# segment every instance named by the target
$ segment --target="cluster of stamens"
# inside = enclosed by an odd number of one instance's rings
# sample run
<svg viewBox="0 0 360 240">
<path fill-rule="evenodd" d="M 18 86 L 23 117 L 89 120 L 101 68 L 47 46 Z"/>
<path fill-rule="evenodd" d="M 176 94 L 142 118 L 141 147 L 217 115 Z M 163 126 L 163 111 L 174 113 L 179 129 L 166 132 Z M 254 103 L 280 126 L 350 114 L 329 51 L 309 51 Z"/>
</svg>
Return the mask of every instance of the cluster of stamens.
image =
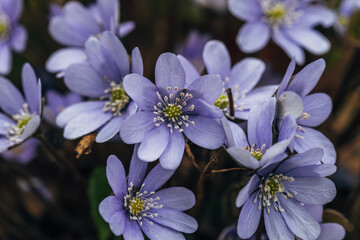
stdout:
<svg viewBox="0 0 360 240">
<path fill-rule="evenodd" d="M 264 153 L 264 150 L 266 146 L 264 143 L 261 147 L 262 148 L 257 148 L 255 144 L 253 144 L 250 148 L 248 144 L 246 147 L 243 148 L 248 151 L 250 151 L 248 152 L 258 160 L 260 161 Z"/>
<path fill-rule="evenodd" d="M 23 109 L 20 109 L 18 114 L 13 115 L 12 117 L 16 122 L 16 124 L 13 124 L 5 123 L 5 127 L 7 127 L 7 136 L 6 136 L 9 141 L 13 143 L 17 143 L 22 140 L 19 139 L 19 138 L 23 132 L 25 128 L 25 127 L 32 118 L 35 115 L 30 113 L 28 104 L 24 102 L 23 107 Z"/>
<path fill-rule="evenodd" d="M 261 182 L 259 186 L 259 190 L 253 202 L 255 205 L 258 201 L 258 211 L 265 207 L 268 214 L 270 213 L 270 207 L 272 204 L 276 212 L 277 211 L 283 212 L 285 211 L 280 205 L 279 199 L 277 194 L 281 195 L 284 199 L 296 197 L 297 192 L 288 190 L 283 187 L 282 181 L 291 182 L 295 180 L 293 177 L 289 177 L 282 175 L 284 174 L 279 174 L 275 175 L 271 173 L 267 178 L 263 177 Z"/>
<path fill-rule="evenodd" d="M 11 30 L 11 26 L 9 18 L 4 14 L 0 12 L 0 39 L 7 39 Z"/>
<path fill-rule="evenodd" d="M 150 219 L 158 216 L 158 214 L 150 211 L 155 209 L 159 209 L 163 207 L 163 205 L 156 203 L 161 199 L 158 197 L 154 198 L 150 197 L 156 192 L 141 191 L 145 184 L 144 183 L 138 191 L 137 191 L 134 186 L 132 182 L 131 182 L 126 195 L 124 197 L 124 206 L 128 213 L 130 219 L 138 222 L 141 227 L 143 219 L 146 222 L 151 225 L 154 223 Z"/>
<path fill-rule="evenodd" d="M 195 125 L 194 121 L 189 120 L 189 116 L 185 113 L 193 111 L 195 106 L 193 105 L 188 106 L 188 101 L 193 98 L 192 94 L 188 93 L 180 92 L 182 93 L 177 93 L 179 89 L 178 87 L 174 87 L 172 92 L 172 87 L 167 87 L 168 95 L 163 97 L 161 95 L 158 91 L 157 96 L 159 101 L 154 107 L 154 114 L 156 115 L 153 120 L 156 126 L 160 126 L 161 124 L 165 123 L 170 129 L 171 134 L 173 134 L 174 130 L 178 130 L 179 132 L 183 132 L 183 126 L 188 127 L 190 124 Z"/>
<path fill-rule="evenodd" d="M 110 88 L 106 89 L 105 92 L 106 94 L 110 94 L 109 101 L 108 101 L 104 104 L 103 111 L 108 112 L 106 111 L 110 111 L 112 112 L 114 116 L 121 116 L 121 112 L 126 106 L 129 103 L 130 99 L 122 85 L 123 84 L 118 84 L 114 82 L 110 82 Z"/>
<path fill-rule="evenodd" d="M 303 12 L 297 8 L 299 5 L 298 0 L 287 0 L 283 1 L 275 0 L 265 0 L 260 2 L 264 13 L 264 21 L 266 22 L 275 29 L 281 26 L 290 26 L 294 23 L 302 16 Z"/>
</svg>

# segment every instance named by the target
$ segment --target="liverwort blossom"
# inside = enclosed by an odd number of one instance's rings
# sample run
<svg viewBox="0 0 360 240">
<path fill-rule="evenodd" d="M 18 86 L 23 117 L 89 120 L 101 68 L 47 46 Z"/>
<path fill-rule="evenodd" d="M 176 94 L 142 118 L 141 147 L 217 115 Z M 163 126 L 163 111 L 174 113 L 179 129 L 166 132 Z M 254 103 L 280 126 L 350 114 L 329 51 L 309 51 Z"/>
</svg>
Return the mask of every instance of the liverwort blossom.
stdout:
<svg viewBox="0 0 360 240">
<path fill-rule="evenodd" d="M 32 136 L 38 128 L 40 124 L 40 117 L 42 112 L 41 99 L 41 82 L 37 79 L 34 71 L 29 64 L 25 64 L 22 69 L 22 84 L 25 95 L 25 99 L 16 87 L 7 79 L 0 77 L 0 109 L 4 112 L 0 112 L 0 153 L 18 145 Z"/>
<path fill-rule="evenodd" d="M 338 17 L 337 21 L 335 25 L 335 29 L 341 34 L 343 34 L 345 33 L 350 19 L 352 15 L 355 11 L 360 10 L 360 0 L 342 0 L 341 4 L 340 5 L 338 13 Z"/>
<path fill-rule="evenodd" d="M 65 72 L 65 83 L 71 91 L 91 99 L 69 106 L 56 117 L 56 122 L 59 127 L 64 127 L 64 137 L 67 139 L 75 139 L 88 134 L 99 129 L 95 142 L 105 142 L 109 140 L 117 134 L 125 119 L 134 114 L 137 110 L 137 106 L 130 98 L 124 89 L 122 80 L 125 75 L 130 73 L 130 67 L 129 58 L 126 49 L 117 37 L 112 32 L 106 31 L 98 37 L 90 37 L 85 45 L 85 50 L 88 62 L 75 64 L 71 65 Z M 132 52 L 132 72 L 142 75 L 143 71 L 143 64 L 140 52 L 136 47 Z"/>
<path fill-rule="evenodd" d="M 330 114 L 332 109 L 332 102 L 330 97 L 324 93 L 317 93 L 309 94 L 317 84 L 325 68 L 325 62 L 322 58 L 309 64 L 296 74 L 294 78 L 291 80 L 295 67 L 295 62 L 293 59 L 289 66 L 277 93 L 277 109 L 278 126 L 281 126 L 283 119 L 290 116 L 296 119 L 297 129 L 293 140 L 289 147 L 292 152 L 294 150 L 299 153 L 306 151 L 311 148 L 318 147 L 322 148 L 324 151 L 323 163 L 334 164 L 336 160 L 336 152 L 334 147 L 330 140 L 319 131 L 312 128 L 318 126 L 326 120 Z"/>
<path fill-rule="evenodd" d="M 276 100 L 274 97 L 260 102 L 250 110 L 249 118 L 247 124 L 248 138 L 239 126 L 235 124 L 229 124 L 229 128 L 225 128 L 226 135 L 229 148 L 227 150 L 230 155 L 240 164 L 251 169 L 257 169 L 281 160 L 286 156 L 285 151 L 294 136 L 296 125 L 294 118 L 286 118 L 278 135 L 281 141 L 273 144 L 273 123 L 275 119 L 276 107 Z"/>
<path fill-rule="evenodd" d="M 256 232 L 263 211 L 265 227 L 267 235 L 270 240 L 285 239 L 292 239 L 296 236 L 301 239 L 316 239 L 321 234 L 321 227 L 317 220 L 304 208 L 303 204 L 319 205 L 323 205 L 332 201 L 336 194 L 336 189 L 334 183 L 325 177 L 333 174 L 336 170 L 336 166 L 329 164 L 316 164 L 322 159 L 323 151 L 319 148 L 314 148 L 307 151 L 284 160 L 279 164 L 272 164 L 256 172 L 250 179 L 246 186 L 240 191 L 236 201 L 236 207 L 242 207 L 237 227 L 238 235 L 245 239 L 249 238 Z"/>
<path fill-rule="evenodd" d="M 1 0 L 0 3 L 0 74 L 7 74 L 11 71 L 12 65 L 12 58 L 11 51 L 20 52 L 24 51 L 26 45 L 27 37 L 27 33 L 24 27 L 18 23 L 23 9 L 23 0 Z"/>
<path fill-rule="evenodd" d="M 140 240 L 144 239 L 143 233 L 151 240 L 162 240 L 166 239 L 179 240 L 186 240 L 182 233 L 192 233 L 196 231 L 198 226 L 196 220 L 183 212 L 193 207 L 195 203 L 195 195 L 189 190 L 182 187 L 172 187 L 157 191 L 161 186 L 173 175 L 174 171 L 163 169 L 159 164 L 153 168 L 145 179 L 146 170 L 148 164 L 138 159 L 136 151 L 139 146 L 135 146 L 135 150 L 130 165 L 128 179 L 121 161 L 114 154 L 108 158 L 106 172 L 109 184 L 113 191 L 114 195 L 106 198 L 99 204 L 99 211 L 104 220 L 110 224 L 110 228 L 116 236 L 122 235 L 125 240 L 129 240 L 133 239 Z"/>
<path fill-rule="evenodd" d="M 272 96 L 278 86 L 274 85 L 271 85 L 254 89 L 261 77 L 265 69 L 265 65 L 264 62 L 258 59 L 250 57 L 243 59 L 231 67 L 231 59 L 228 50 L 223 42 L 215 40 L 213 40 L 206 43 L 203 53 L 203 58 L 208 74 L 219 74 L 222 80 L 222 92 L 219 98 L 215 101 L 215 105 L 221 109 L 227 114 L 229 114 L 229 99 L 226 91 L 229 87 L 231 90 L 234 103 L 235 117 L 242 119 L 247 119 L 251 107 L 256 103 L 268 97 Z"/>
<path fill-rule="evenodd" d="M 85 7 L 80 2 L 71 1 L 65 4 L 62 11 L 58 9 L 54 10 L 49 25 L 49 31 L 52 37 L 59 43 L 67 47 L 54 52 L 46 62 L 46 68 L 49 72 L 56 73 L 60 73 L 56 76 L 62 77 L 66 68 L 75 63 L 82 63 L 86 61 L 86 55 L 84 51 L 85 44 L 88 38 L 92 36 L 96 36 L 104 31 L 110 31 L 122 38 L 134 29 L 135 25 L 132 21 L 125 22 L 120 24 L 119 20 L 120 16 L 120 5 L 119 0 L 98 0 L 95 4 Z"/>
<path fill-rule="evenodd" d="M 142 111 L 137 113 L 124 122 L 120 130 L 120 135 L 123 141 L 129 144 L 141 143 L 138 152 L 139 158 L 144 161 L 153 161 L 160 158 L 160 165 L 166 169 L 176 169 L 179 165 L 182 159 L 185 145 L 185 140 L 183 134 L 192 142 L 202 147 L 209 149 L 216 149 L 223 145 L 225 138 L 224 130 L 217 121 L 225 115 L 216 107 L 213 104 L 219 96 L 221 92 L 221 79 L 216 75 L 207 75 L 194 80 L 185 90 L 186 78 L 184 70 L 178 58 L 173 53 L 164 53 L 158 58 L 155 69 L 155 85 L 149 80 L 138 74 L 131 74 L 126 76 L 124 80 L 124 87 L 129 96 L 133 99 Z"/>
<path fill-rule="evenodd" d="M 251 53 L 260 50 L 269 42 L 270 38 L 285 51 L 289 57 L 295 57 L 298 64 L 304 64 L 305 60 L 305 56 L 303 48 L 312 53 L 318 55 L 326 53 L 330 48 L 330 42 L 321 34 L 312 28 L 318 25 L 325 27 L 329 27 L 333 25 L 335 21 L 335 14 L 324 6 L 317 5 L 313 5 L 311 0 L 294 0 L 229 0 L 229 11 L 238 18 L 247 22 L 240 30 L 237 36 L 236 41 L 242 51 L 246 53 Z"/>
</svg>

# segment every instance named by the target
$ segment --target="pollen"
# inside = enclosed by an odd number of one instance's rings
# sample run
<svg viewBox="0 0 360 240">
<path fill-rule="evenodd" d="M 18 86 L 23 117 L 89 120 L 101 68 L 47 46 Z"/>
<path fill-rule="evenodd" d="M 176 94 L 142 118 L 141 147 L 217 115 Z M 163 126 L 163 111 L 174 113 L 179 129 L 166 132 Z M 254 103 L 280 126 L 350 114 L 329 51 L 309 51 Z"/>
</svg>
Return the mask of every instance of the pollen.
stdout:
<svg viewBox="0 0 360 240">
<path fill-rule="evenodd" d="M 144 200 L 139 198 L 140 197 L 135 197 L 129 200 L 129 208 L 130 214 L 136 216 L 138 215 L 144 210 L 145 206 Z"/>
<path fill-rule="evenodd" d="M 268 19 L 275 22 L 283 19 L 284 18 L 286 13 L 285 8 L 281 3 L 278 3 L 276 4 L 267 10 L 266 14 Z"/>
<path fill-rule="evenodd" d="M 264 143 L 261 148 L 256 148 L 256 145 L 255 144 L 251 146 L 251 148 L 248 146 L 244 147 L 245 150 L 249 151 L 250 154 L 258 160 L 260 161 L 261 160 L 264 153 L 264 150 L 266 146 Z"/>
<path fill-rule="evenodd" d="M 223 93 L 222 93 L 215 102 L 214 105 L 223 110 L 227 108 L 229 104 L 229 99 L 227 95 Z"/>
<path fill-rule="evenodd" d="M 10 28 L 9 20 L 7 16 L 2 14 L 1 16 L 0 14 L 0 38 L 6 38 L 8 36 L 11 29 Z"/>
<path fill-rule="evenodd" d="M 117 115 L 121 116 L 121 111 L 126 107 L 130 100 L 130 98 L 121 84 L 116 84 L 115 82 L 111 82 L 110 86 L 111 87 L 107 89 L 106 88 L 105 93 L 110 94 L 109 99 L 105 104 L 103 109 L 106 113 L 106 111 L 111 111 L 115 117 Z"/>
<path fill-rule="evenodd" d="M 31 118 L 32 117 L 28 116 L 23 118 L 19 120 L 18 119 L 17 126 L 20 130 L 20 134 L 22 134 L 24 130 L 25 127 L 31 119 Z"/>
<path fill-rule="evenodd" d="M 173 105 L 169 105 L 165 108 L 164 112 L 166 117 L 167 115 L 168 119 L 177 119 L 181 114 L 182 113 L 181 108 L 178 104 L 171 104 Z"/>
</svg>

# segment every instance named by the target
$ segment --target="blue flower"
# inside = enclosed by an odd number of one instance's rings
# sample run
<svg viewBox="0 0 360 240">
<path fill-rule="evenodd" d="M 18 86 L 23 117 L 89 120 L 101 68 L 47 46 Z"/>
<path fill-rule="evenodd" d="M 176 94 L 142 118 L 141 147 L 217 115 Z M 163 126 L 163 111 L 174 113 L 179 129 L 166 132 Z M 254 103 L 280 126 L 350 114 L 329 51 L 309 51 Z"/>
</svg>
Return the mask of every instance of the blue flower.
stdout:
<svg viewBox="0 0 360 240">
<path fill-rule="evenodd" d="M 224 125 L 227 138 L 227 143 L 229 147 L 226 151 L 240 164 L 251 169 L 257 169 L 282 160 L 286 156 L 285 151 L 292 139 L 293 139 L 296 127 L 296 123 L 294 119 L 289 117 L 285 120 L 279 132 L 279 141 L 273 144 L 273 123 L 275 119 L 276 107 L 276 100 L 274 97 L 260 102 L 251 109 L 247 125 L 248 139 L 240 127 L 234 123 L 228 122 L 228 128 L 226 122 L 223 123 Z"/>
<path fill-rule="evenodd" d="M 327 94 L 319 93 L 309 94 L 317 84 L 325 68 L 325 62 L 322 58 L 309 64 L 305 67 L 290 81 L 290 80 L 295 68 L 295 63 L 293 59 L 290 64 L 277 93 L 277 115 L 278 121 L 277 125 L 281 126 L 282 122 L 286 117 L 291 116 L 296 119 L 297 127 L 295 137 L 289 147 L 291 151 L 295 150 L 296 152 L 301 153 L 315 147 L 321 147 L 324 151 L 324 157 L 320 160 L 324 163 L 334 164 L 336 160 L 336 152 L 334 147 L 330 140 L 320 132 L 312 128 L 318 126 L 326 120 L 330 114 L 332 109 L 332 103 L 331 99 Z"/>
<path fill-rule="evenodd" d="M 298 64 L 303 64 L 305 61 L 305 56 L 303 48 L 312 53 L 318 55 L 326 53 L 330 48 L 330 42 L 322 35 L 317 31 L 312 28 L 319 24 L 326 28 L 332 26 L 335 21 L 335 14 L 324 6 L 314 5 L 310 3 L 312 1 L 294 0 L 229 0 L 229 9 L 232 14 L 247 22 L 239 31 L 236 39 L 237 43 L 243 52 L 250 53 L 260 50 L 269 42 L 270 38 L 286 52 L 289 57 L 295 57 Z"/>
<path fill-rule="evenodd" d="M 137 113 L 124 122 L 120 130 L 120 135 L 123 141 L 129 144 L 141 143 L 138 152 L 139 158 L 144 161 L 154 161 L 159 158 L 162 167 L 169 169 L 176 169 L 179 165 L 183 155 L 185 144 L 183 134 L 194 143 L 202 147 L 210 149 L 215 149 L 219 147 L 224 143 L 225 136 L 222 126 L 215 120 L 224 116 L 221 110 L 214 106 L 213 104 L 220 94 L 222 90 L 220 77 L 213 75 L 207 75 L 194 80 L 186 90 L 185 87 L 186 79 L 184 70 L 179 60 L 174 54 L 168 53 L 164 53 L 158 58 L 155 69 L 155 78 L 156 86 L 149 80 L 138 74 L 131 74 L 126 76 L 124 80 L 124 88 L 129 95 L 136 103 L 142 111 Z"/>
<path fill-rule="evenodd" d="M 23 0 L 2 0 L 0 3 L 0 63 L 0 74 L 7 74 L 11 71 L 12 65 L 12 59 L 11 50 L 19 53 L 25 50 L 27 38 L 27 33 L 24 27 L 18 23 L 19 19 L 20 19 L 23 7 Z"/>
<path fill-rule="evenodd" d="M 46 63 L 46 69 L 50 72 L 55 73 L 59 72 L 58 77 L 62 77 L 66 68 L 75 63 L 82 63 L 86 61 L 86 56 L 83 48 L 88 38 L 92 36 L 96 36 L 104 31 L 112 31 L 113 33 L 122 37 L 126 35 L 133 30 L 135 26 L 134 22 L 131 21 L 120 24 L 119 19 L 120 14 L 119 11 L 120 7 L 119 0 L 97 0 L 96 4 L 92 5 L 87 8 L 80 3 L 72 1 L 65 4 L 62 12 L 57 9 L 49 24 L 49 31 L 52 37 L 58 42 L 66 46 L 66 48 L 54 52 L 49 58 Z"/>
<path fill-rule="evenodd" d="M 65 72 L 65 83 L 71 91 L 91 99 L 73 105 L 67 108 L 58 115 L 56 122 L 59 127 L 64 127 L 64 137 L 67 139 L 75 139 L 100 129 L 96 138 L 96 142 L 105 142 L 109 140 L 117 134 L 124 120 L 136 112 L 137 106 L 130 98 L 124 89 L 122 81 L 123 77 L 130 72 L 130 65 L 128 55 L 123 45 L 117 37 L 111 32 L 106 31 L 98 38 L 94 37 L 90 37 L 85 45 L 85 50 L 88 62 L 75 64 L 71 65 Z M 143 69 L 143 63 L 138 47 L 132 51 L 132 71 L 142 75 Z"/>
<path fill-rule="evenodd" d="M 29 64 L 24 64 L 22 71 L 22 83 L 26 99 L 26 101 L 23 96 L 13 84 L 7 79 L 0 77 L 0 108 L 4 113 L 0 113 L 0 153 L 18 145 L 32 136 L 38 128 L 40 124 L 40 117 L 42 112 L 41 99 L 41 82 L 37 79 L 34 71 Z"/>
<path fill-rule="evenodd" d="M 109 183 L 113 191 L 114 195 L 106 198 L 99 204 L 99 211 L 104 220 L 110 224 L 110 228 L 116 236 L 123 235 L 125 240 L 132 239 L 144 239 L 143 233 L 149 238 L 153 240 L 174 239 L 185 239 L 182 233 L 191 233 L 195 232 L 198 226 L 196 220 L 183 212 L 193 207 L 195 203 L 195 195 L 189 190 L 182 187 L 172 187 L 157 191 L 175 172 L 163 169 L 159 164 L 152 169 L 144 180 L 145 175 L 148 164 L 138 159 L 136 151 L 138 147 L 136 145 L 130 165 L 128 180 L 121 161 L 113 155 L 108 158 L 106 172 Z"/>
<path fill-rule="evenodd" d="M 322 157 L 323 152 L 320 148 L 315 148 L 286 159 L 279 164 L 273 164 L 258 171 L 251 178 L 247 185 L 240 191 L 236 201 L 236 207 L 243 206 L 239 217 L 237 229 L 239 236 L 246 239 L 251 237 L 257 229 L 263 211 L 265 227 L 269 239 L 292 239 L 296 236 L 302 239 L 315 239 L 321 234 L 321 228 L 317 220 L 304 208 L 303 204 L 319 205 L 323 205 L 332 201 L 336 194 L 336 189 L 334 183 L 325 177 L 333 174 L 336 170 L 336 166 L 329 164 L 317 164 Z"/>
</svg>

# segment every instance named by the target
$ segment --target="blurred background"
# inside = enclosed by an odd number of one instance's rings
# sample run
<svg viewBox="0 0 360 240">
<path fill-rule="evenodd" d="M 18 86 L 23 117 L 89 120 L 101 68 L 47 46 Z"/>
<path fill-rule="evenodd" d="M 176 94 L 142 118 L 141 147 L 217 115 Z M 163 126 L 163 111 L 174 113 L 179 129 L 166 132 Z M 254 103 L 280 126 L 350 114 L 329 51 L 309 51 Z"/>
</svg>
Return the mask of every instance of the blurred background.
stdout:
<svg viewBox="0 0 360 240">
<path fill-rule="evenodd" d="M 79 156 L 74 150 L 80 141 L 64 141 L 61 130 L 45 122 L 43 127 L 49 143 L 64 157 L 73 164 L 80 177 L 76 177 L 72 172 L 60 168 L 51 161 L 52 156 L 40 146 L 36 150 L 36 157 L 28 164 L 18 164 L 5 160 L 5 155 L 1 156 L 0 173 L 0 239 L 59 239 L 63 240 L 82 239 L 120 239 L 114 237 L 97 212 L 98 203 L 111 193 L 105 175 L 104 167 L 108 156 L 115 153 L 128 168 L 133 146 L 127 146 L 118 139 L 106 144 L 95 144 L 88 146 L 89 153 Z M 129 51 L 138 45 L 144 60 L 144 76 L 153 80 L 153 70 L 158 57 L 162 52 L 187 53 L 201 67 L 201 47 L 192 45 L 192 38 L 200 38 L 204 43 L 211 38 L 223 41 L 229 49 L 233 64 L 247 56 L 257 57 L 265 61 L 267 66 L 262 82 L 279 83 L 290 61 L 288 57 L 278 46 L 271 42 L 262 51 L 249 55 L 241 52 L 235 42 L 235 38 L 242 23 L 228 12 L 225 0 L 122 0 L 121 5 L 121 21 L 132 20 L 137 24 L 135 30 L 121 40 Z M 346 239 L 360 239 L 360 87 L 360 18 L 356 12 L 351 20 L 352 27 L 346 35 L 341 36 L 333 29 L 318 28 L 332 43 L 332 49 L 323 57 L 326 61 L 327 67 L 314 92 L 324 92 L 330 95 L 333 101 L 333 112 L 327 121 L 318 128 L 323 133 L 332 141 L 337 150 L 338 157 L 337 161 L 338 171 L 331 177 L 337 186 L 338 194 L 334 201 L 326 207 L 324 221 L 337 222 L 343 225 L 347 231 Z M 240 212 L 235 206 L 236 195 L 247 179 L 247 173 L 242 171 L 218 172 L 212 170 L 237 167 L 223 149 L 212 151 L 201 149 L 194 145 L 189 145 L 193 156 L 189 153 L 185 154 L 181 166 L 167 184 L 169 186 L 183 186 L 192 190 L 197 196 L 197 205 L 187 213 L 198 219 L 199 229 L 195 234 L 187 235 L 186 239 L 217 239 L 224 228 L 236 223 Z M 57 79 L 54 75 L 47 73 L 44 66 L 50 54 L 62 47 L 49 36 L 48 29 L 51 2 L 63 5 L 67 1 L 33 0 L 26 0 L 21 22 L 26 27 L 29 36 L 26 50 L 21 54 L 14 54 L 13 69 L 7 78 L 12 80 L 20 89 L 21 71 L 22 64 L 29 61 L 42 81 L 44 93 L 49 89 L 64 93 L 67 91 L 62 79 Z M 307 53 L 306 64 L 321 57 Z M 326 1 L 334 9 L 339 5 L 339 1 Z M 206 167 L 207 171 L 201 171 L 193 165 L 194 160 L 202 170 Z M 85 5 L 94 1 L 83 1 Z M 303 67 L 298 66 L 296 72 Z"/>
</svg>

